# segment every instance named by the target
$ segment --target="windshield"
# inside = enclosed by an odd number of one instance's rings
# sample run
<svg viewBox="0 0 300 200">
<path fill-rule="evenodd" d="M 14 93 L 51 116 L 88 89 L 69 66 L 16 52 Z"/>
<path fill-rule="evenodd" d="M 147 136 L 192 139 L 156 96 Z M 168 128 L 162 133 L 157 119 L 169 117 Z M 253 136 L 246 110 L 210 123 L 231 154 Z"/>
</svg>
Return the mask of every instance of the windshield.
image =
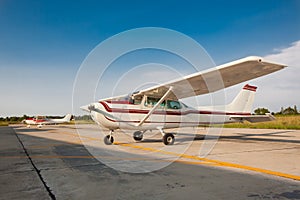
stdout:
<svg viewBox="0 0 300 200">
<path fill-rule="evenodd" d="M 179 101 L 171 100 L 166 100 L 168 101 L 164 101 L 160 104 L 160 108 L 175 109 L 181 109 L 182 107 L 181 103 Z M 160 99 L 160 98 L 147 97 L 147 100 L 145 102 L 145 106 L 150 107 L 152 107 L 156 105 Z"/>
</svg>

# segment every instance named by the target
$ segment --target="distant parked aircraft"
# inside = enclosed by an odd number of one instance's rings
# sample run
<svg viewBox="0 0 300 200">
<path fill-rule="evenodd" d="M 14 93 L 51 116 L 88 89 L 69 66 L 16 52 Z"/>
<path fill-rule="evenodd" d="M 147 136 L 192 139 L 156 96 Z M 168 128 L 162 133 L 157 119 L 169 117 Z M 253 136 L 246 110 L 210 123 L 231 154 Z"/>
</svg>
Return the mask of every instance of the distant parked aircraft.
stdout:
<svg viewBox="0 0 300 200">
<path fill-rule="evenodd" d="M 51 118 L 47 118 L 42 116 L 38 116 L 33 118 L 27 118 L 24 122 L 29 125 L 26 127 L 30 127 L 30 125 L 37 125 L 38 128 L 41 128 L 43 124 L 44 125 L 57 124 L 63 123 L 67 123 L 71 121 L 72 116 L 71 114 L 67 114 L 64 118 L 56 119 L 58 118 L 53 119 Z"/>
</svg>

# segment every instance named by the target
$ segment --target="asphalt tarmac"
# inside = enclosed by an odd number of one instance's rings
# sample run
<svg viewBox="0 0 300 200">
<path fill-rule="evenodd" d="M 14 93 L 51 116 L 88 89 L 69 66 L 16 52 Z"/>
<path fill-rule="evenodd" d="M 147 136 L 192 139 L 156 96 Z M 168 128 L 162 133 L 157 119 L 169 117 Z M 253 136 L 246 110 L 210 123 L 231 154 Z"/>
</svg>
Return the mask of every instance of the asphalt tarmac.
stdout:
<svg viewBox="0 0 300 200">
<path fill-rule="evenodd" d="M 35 127 L 28 128 L 22 125 L 8 127 L 0 127 L 0 199 L 162 199 L 300 199 L 300 131 L 292 130 L 223 129 L 206 136 L 208 129 L 183 129 L 177 132 L 175 144 L 171 146 L 164 146 L 161 141 L 161 134 L 152 133 L 140 142 L 134 142 L 131 136 L 132 132 L 120 133 L 115 133 L 115 145 L 103 145 L 103 135 L 108 134 L 94 125 L 71 125 Z"/>
</svg>

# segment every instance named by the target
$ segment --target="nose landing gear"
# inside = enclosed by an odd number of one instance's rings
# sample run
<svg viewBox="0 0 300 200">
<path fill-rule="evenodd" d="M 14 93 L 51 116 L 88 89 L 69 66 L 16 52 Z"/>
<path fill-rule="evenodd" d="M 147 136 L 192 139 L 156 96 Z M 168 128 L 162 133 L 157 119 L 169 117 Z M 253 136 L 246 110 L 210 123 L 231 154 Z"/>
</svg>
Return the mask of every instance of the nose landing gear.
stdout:
<svg viewBox="0 0 300 200">
<path fill-rule="evenodd" d="M 114 140 L 114 137 L 112 135 L 114 131 L 115 130 L 111 130 L 109 135 L 106 135 L 104 138 L 104 142 L 106 145 L 110 145 L 113 144 Z"/>
<path fill-rule="evenodd" d="M 141 131 L 135 131 L 133 134 L 133 139 L 136 141 L 141 141 L 143 138 L 143 132 Z"/>
</svg>

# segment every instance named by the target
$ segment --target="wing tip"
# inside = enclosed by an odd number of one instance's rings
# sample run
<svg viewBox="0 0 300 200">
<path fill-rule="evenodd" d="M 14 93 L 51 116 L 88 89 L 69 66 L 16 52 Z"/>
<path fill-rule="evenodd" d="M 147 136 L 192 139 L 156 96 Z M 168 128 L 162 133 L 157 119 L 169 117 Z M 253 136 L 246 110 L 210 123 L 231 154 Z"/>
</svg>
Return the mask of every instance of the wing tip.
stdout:
<svg viewBox="0 0 300 200">
<path fill-rule="evenodd" d="M 242 58 L 238 60 L 235 61 L 241 62 L 252 61 L 256 61 L 261 63 L 268 64 L 276 65 L 282 69 L 288 66 L 282 63 L 276 62 L 269 60 L 264 57 L 256 56 L 249 56 L 247 57 Z"/>
</svg>

